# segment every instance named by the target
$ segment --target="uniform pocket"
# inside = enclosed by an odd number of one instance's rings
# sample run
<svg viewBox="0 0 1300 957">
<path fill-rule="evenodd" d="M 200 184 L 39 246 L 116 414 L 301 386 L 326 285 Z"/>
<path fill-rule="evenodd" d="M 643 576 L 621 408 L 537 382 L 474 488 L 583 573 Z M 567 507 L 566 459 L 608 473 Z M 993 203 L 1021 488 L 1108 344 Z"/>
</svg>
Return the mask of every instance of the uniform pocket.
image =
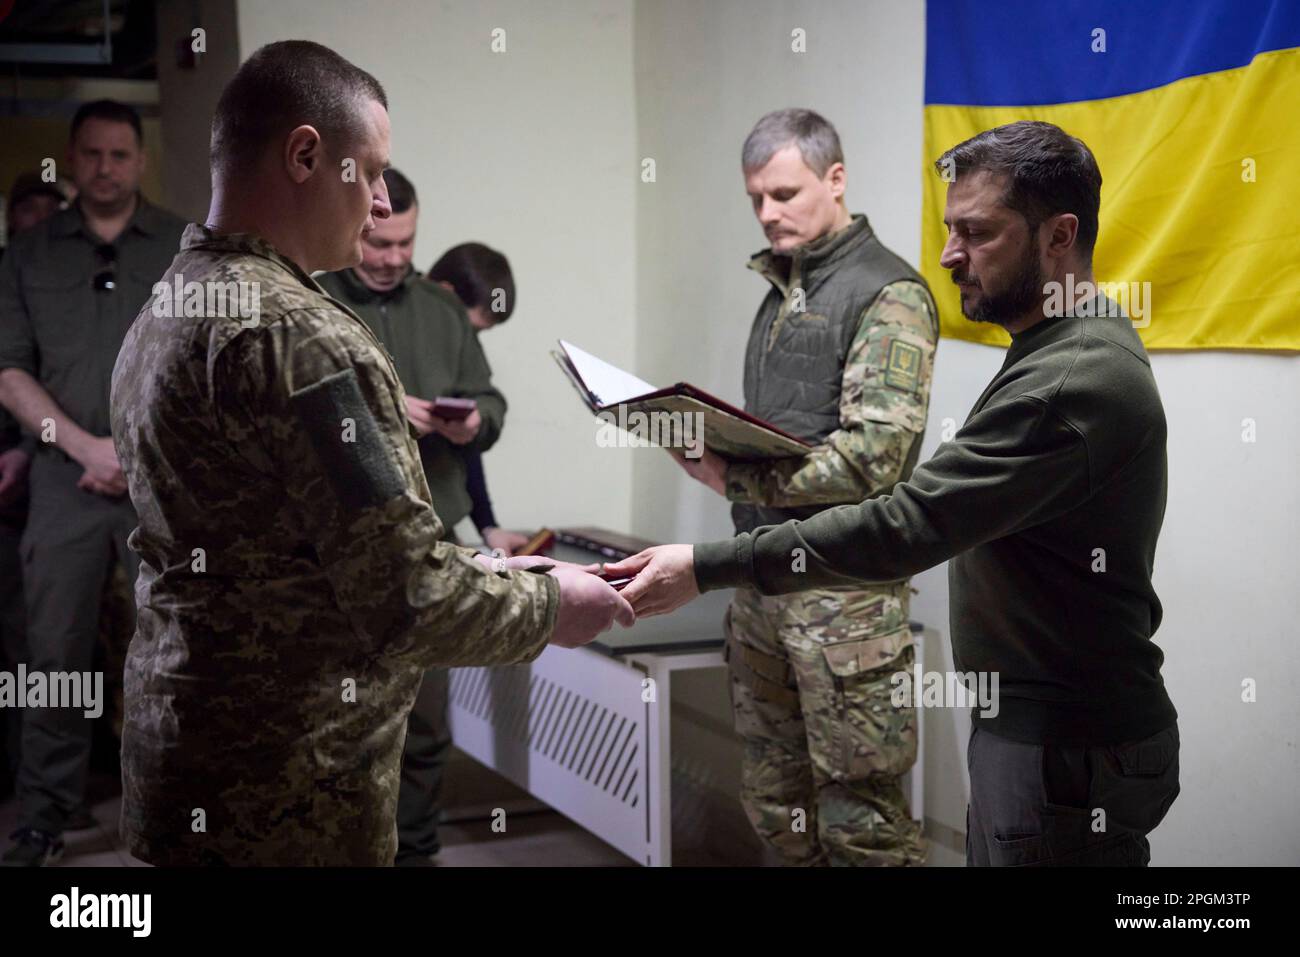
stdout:
<svg viewBox="0 0 1300 957">
<path fill-rule="evenodd" d="M 834 688 L 833 700 L 825 719 L 831 723 L 832 765 L 827 771 L 837 780 L 855 781 L 877 776 L 896 776 L 906 773 L 915 762 L 917 750 L 915 708 L 895 706 L 893 699 L 897 673 L 911 671 L 915 656 L 910 629 L 904 626 L 883 636 L 838 642 L 822 646 L 822 654 Z"/>
<path fill-rule="evenodd" d="M 94 322 L 96 314 L 93 290 L 88 279 L 83 276 L 73 279 L 57 275 L 32 275 L 24 285 L 23 294 L 30 323 L 42 361 L 60 365 L 83 356 L 93 345 Z"/>
</svg>

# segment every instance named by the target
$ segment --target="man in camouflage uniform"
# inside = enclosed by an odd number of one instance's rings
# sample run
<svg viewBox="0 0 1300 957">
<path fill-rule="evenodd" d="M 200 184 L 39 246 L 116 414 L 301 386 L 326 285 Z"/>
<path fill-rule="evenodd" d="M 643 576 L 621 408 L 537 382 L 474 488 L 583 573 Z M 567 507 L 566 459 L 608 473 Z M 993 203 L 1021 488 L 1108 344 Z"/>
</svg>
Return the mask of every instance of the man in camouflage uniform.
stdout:
<svg viewBox="0 0 1300 957">
<path fill-rule="evenodd" d="M 912 472 L 922 443 L 938 329 L 937 312 L 924 279 L 876 239 L 864 215 L 850 215 L 843 203 L 845 172 L 839 139 L 829 122 L 810 110 L 782 110 L 762 118 L 746 140 L 741 163 L 755 211 L 772 245 L 748 264 L 772 285 L 752 327 L 745 364 L 746 410 L 814 444 L 807 457 L 752 463 L 728 462 L 709 452 L 696 461 L 678 456 L 688 472 L 731 500 L 738 533 L 886 493 Z M 892 707 L 890 675 L 913 667 L 914 649 L 908 624 L 909 584 L 906 580 L 880 586 L 821 589 L 773 598 L 740 588 L 727 615 L 727 654 L 737 732 L 745 739 L 741 802 L 760 837 L 788 864 L 898 865 L 923 863 L 925 853 L 919 825 L 911 818 L 900 780 L 916 759 L 917 733 L 914 709 Z"/>
<path fill-rule="evenodd" d="M 527 559 L 484 559 L 442 540 L 397 375 L 377 339 L 356 315 L 324 293 L 308 270 L 342 268 L 360 261 L 362 237 L 390 212 L 382 172 L 388 161 L 389 130 L 384 91 L 375 79 L 319 44 L 291 40 L 262 48 L 244 63 L 222 95 L 213 122 L 213 203 L 207 226 L 189 225 L 176 258 L 126 337 L 113 375 L 112 430 L 140 521 L 129 542 L 141 558 L 138 624 L 126 663 L 122 831 L 133 853 L 151 863 L 391 865 L 397 846 L 395 816 L 404 730 L 423 672 L 432 665 L 489 665 L 532 660 L 549 642 L 568 647 L 584 643 L 617 620 L 629 625 L 632 609 L 604 582 L 571 566 L 530 574 Z"/>
</svg>

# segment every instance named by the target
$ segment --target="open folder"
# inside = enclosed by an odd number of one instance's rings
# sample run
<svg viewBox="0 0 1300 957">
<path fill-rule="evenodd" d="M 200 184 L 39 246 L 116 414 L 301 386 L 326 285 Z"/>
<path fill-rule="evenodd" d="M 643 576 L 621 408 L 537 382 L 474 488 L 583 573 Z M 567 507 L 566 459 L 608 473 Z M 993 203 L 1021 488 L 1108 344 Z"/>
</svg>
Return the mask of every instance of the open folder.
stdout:
<svg viewBox="0 0 1300 957">
<path fill-rule="evenodd" d="M 661 389 L 563 340 L 559 340 L 560 351 L 551 353 L 586 405 L 595 414 L 608 413 L 607 420 L 626 430 L 652 418 L 651 413 L 677 414 L 678 418 L 690 415 L 692 423 L 703 422 L 703 445 L 714 452 L 731 460 L 748 461 L 804 456 L 812 448 L 810 444 L 687 383 Z"/>
</svg>

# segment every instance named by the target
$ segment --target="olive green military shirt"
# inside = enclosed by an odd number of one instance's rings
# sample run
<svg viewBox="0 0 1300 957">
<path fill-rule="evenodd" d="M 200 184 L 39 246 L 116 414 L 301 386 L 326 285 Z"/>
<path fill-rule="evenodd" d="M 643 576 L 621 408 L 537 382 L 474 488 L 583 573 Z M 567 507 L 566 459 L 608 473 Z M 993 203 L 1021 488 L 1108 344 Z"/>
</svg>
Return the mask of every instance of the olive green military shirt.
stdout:
<svg viewBox="0 0 1300 957">
<path fill-rule="evenodd" d="M 133 216 L 113 244 L 105 243 L 89 229 L 76 203 L 16 237 L 0 263 L 0 369 L 20 368 L 34 377 L 69 417 L 94 436 L 109 436 L 109 397 L 111 373 L 125 334 L 177 252 L 185 221 L 141 199 Z"/>
<path fill-rule="evenodd" d="M 435 511 L 450 530 L 472 510 L 472 502 L 467 489 L 467 472 L 460 449 L 486 451 L 498 440 L 504 421 L 507 402 L 491 384 L 491 370 L 463 307 L 454 296 L 412 270 L 395 289 L 383 293 L 370 290 L 352 269 L 315 276 L 323 289 L 363 319 L 389 353 L 406 393 L 426 400 L 444 396 L 475 399 L 482 421 L 478 435 L 465 446 L 458 446 L 436 433 L 418 439 L 418 446 Z"/>
<path fill-rule="evenodd" d="M 128 332 L 113 378 L 113 435 L 140 522 L 129 542 L 141 557 L 138 624 L 125 667 L 122 829 L 133 854 L 155 863 L 390 865 L 397 847 L 395 812 L 406 721 L 424 670 L 433 665 L 485 665 L 527 661 L 541 652 L 553 630 L 560 592 L 554 578 L 523 572 L 489 573 L 468 550 L 439 541 L 443 526 L 432 508 L 393 364 L 364 322 L 329 298 L 304 271 L 253 235 L 218 235 L 191 224 L 165 282 L 235 284 L 256 307 L 251 317 L 179 316 L 154 299 Z"/>
</svg>

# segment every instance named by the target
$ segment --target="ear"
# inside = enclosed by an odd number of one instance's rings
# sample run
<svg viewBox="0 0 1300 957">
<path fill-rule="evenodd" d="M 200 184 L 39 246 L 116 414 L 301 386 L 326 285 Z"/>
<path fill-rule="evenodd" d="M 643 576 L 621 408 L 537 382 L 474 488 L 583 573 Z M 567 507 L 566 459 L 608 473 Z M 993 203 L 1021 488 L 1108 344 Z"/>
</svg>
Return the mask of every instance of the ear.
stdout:
<svg viewBox="0 0 1300 957">
<path fill-rule="evenodd" d="M 323 149 L 320 136 L 313 126 L 303 124 L 290 132 L 284 141 L 282 158 L 287 173 L 292 181 L 299 184 L 304 182 L 323 166 Z"/>
<path fill-rule="evenodd" d="M 836 199 L 840 199 L 844 194 L 847 186 L 847 175 L 845 166 L 842 162 L 838 162 L 829 167 L 823 179 L 828 185 L 832 194 Z"/>
<path fill-rule="evenodd" d="M 1046 244 L 1045 253 L 1048 257 L 1059 260 L 1065 260 L 1074 250 L 1078 227 L 1078 217 L 1072 213 L 1061 213 L 1046 220 L 1044 224 L 1046 231 Z"/>
</svg>

